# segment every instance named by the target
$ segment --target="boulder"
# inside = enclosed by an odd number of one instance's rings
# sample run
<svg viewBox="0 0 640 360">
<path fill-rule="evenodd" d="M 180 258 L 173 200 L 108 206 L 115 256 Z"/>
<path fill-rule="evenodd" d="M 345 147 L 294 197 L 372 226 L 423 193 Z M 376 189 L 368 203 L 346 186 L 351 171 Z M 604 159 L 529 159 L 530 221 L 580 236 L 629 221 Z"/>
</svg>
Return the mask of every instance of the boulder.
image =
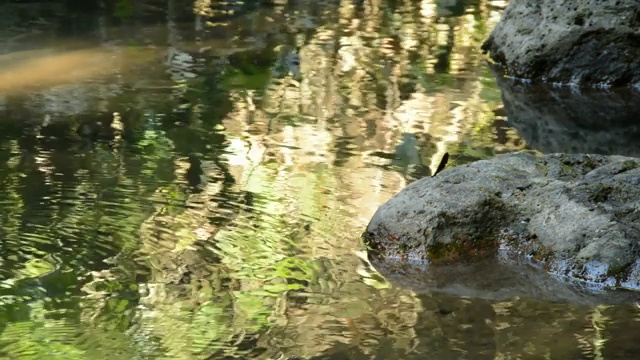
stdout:
<svg viewBox="0 0 640 360">
<path fill-rule="evenodd" d="M 378 261 L 402 261 L 439 266 L 472 262 L 480 259 L 500 257 L 518 263 L 530 263 L 553 274 L 614 288 L 640 289 L 640 181 L 640 159 L 627 157 L 580 154 L 556 154 L 540 155 L 530 152 L 518 152 L 447 169 L 435 177 L 429 177 L 413 182 L 377 210 L 363 235 L 371 259 Z"/>
<path fill-rule="evenodd" d="M 483 51 L 488 54 L 494 61 L 502 65 L 509 76 L 525 79 L 538 80 L 554 83 L 600 86 L 620 86 L 629 85 L 640 86 L 640 0 L 621 1 L 615 0 L 567 0 L 560 2 L 552 0 L 511 0 L 500 21 L 482 46 Z"/>
</svg>

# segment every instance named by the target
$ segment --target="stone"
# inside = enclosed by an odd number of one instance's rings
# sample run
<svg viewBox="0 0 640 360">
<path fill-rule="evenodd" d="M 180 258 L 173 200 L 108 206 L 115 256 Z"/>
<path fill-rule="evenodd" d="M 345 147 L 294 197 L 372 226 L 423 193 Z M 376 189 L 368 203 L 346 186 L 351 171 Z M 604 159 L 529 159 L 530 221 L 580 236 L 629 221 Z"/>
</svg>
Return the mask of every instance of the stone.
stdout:
<svg viewBox="0 0 640 360">
<path fill-rule="evenodd" d="M 510 0 L 499 22 L 482 46 L 483 51 L 489 54 L 492 60 L 501 65 L 509 76 L 522 79 L 541 80 L 545 82 L 603 87 L 612 87 L 629 85 L 640 86 L 640 4 L 638 0 L 621 1 L 617 0 L 568 0 L 560 2 L 552 0 Z"/>
<path fill-rule="evenodd" d="M 471 262 L 498 255 L 511 261 L 533 264 L 553 274 L 610 287 L 640 289 L 640 246 L 640 159 L 628 157 L 581 154 L 555 154 L 541 155 L 527 151 L 497 156 L 490 160 L 482 160 L 445 170 L 437 176 L 423 178 L 410 184 L 376 211 L 363 236 L 370 257 L 377 260 L 410 261 L 437 266 Z"/>
</svg>

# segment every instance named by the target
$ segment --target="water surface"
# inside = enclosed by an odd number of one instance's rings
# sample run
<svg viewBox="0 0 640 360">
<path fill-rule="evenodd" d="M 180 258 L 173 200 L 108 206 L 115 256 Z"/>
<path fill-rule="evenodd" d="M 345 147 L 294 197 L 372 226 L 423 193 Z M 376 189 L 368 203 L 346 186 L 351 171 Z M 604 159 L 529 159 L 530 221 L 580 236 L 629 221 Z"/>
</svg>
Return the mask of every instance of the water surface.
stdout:
<svg viewBox="0 0 640 360">
<path fill-rule="evenodd" d="M 506 4 L 493 1 L 443 2 L 429 1 L 292 1 L 229 13 L 228 8 L 197 2 L 193 7 L 170 0 L 161 5 L 143 1 L 134 6 L 125 0 L 113 9 L 67 9 L 62 5 L 4 5 L 0 46 L 0 286 L 0 354 L 7 358 L 34 359 L 585 359 L 627 359 L 640 350 L 634 336 L 640 329 L 636 305 L 577 304 L 522 297 L 490 299 L 435 292 L 420 292 L 388 282 L 368 262 L 358 237 L 377 208 L 412 180 L 432 174 L 445 151 L 451 154 L 450 166 L 530 147 L 507 117 L 500 90 L 479 49 Z"/>
</svg>

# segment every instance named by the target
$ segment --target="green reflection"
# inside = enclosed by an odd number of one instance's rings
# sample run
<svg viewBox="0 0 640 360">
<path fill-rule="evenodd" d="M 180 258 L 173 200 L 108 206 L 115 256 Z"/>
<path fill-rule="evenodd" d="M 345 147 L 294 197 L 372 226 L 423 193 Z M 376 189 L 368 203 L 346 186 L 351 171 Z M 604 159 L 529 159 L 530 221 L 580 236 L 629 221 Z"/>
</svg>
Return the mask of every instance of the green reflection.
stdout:
<svg viewBox="0 0 640 360">
<path fill-rule="evenodd" d="M 14 41 L 2 59 L 0 94 L 0 224 L 0 356 L 10 358 L 121 359 L 294 358 L 426 358 L 432 353 L 472 358 L 476 355 L 498 358 L 524 352 L 535 355 L 576 354 L 583 350 L 568 339 L 561 345 L 531 336 L 532 331 L 568 332 L 594 353 L 608 335 L 592 335 L 588 322 L 554 322 L 560 310 L 577 319 L 594 315 L 596 324 L 606 324 L 604 312 L 617 319 L 638 316 L 629 308 L 596 311 L 521 302 L 498 305 L 479 300 L 416 295 L 407 290 L 392 287 L 370 267 L 357 237 L 378 206 L 414 179 L 431 174 L 446 151 L 453 166 L 526 146 L 500 113 L 501 96 L 478 50 L 500 13 L 492 2 L 382 1 L 351 2 L 315 1 L 278 2 L 266 7 L 233 1 L 152 3 L 119 1 L 111 8 L 72 12 L 99 40 L 74 32 L 73 16 L 61 15 L 62 40 L 32 39 L 43 51 L 27 52 L 31 42 Z M 21 28 L 9 17 L 22 12 L 1 4 L 0 21 L 14 25 L 0 28 L 0 40 L 12 39 Z M 22 22 L 46 28 L 26 11 Z M 70 33 L 82 49 L 69 54 Z M 38 14 L 38 4 L 23 5 Z"/>
</svg>

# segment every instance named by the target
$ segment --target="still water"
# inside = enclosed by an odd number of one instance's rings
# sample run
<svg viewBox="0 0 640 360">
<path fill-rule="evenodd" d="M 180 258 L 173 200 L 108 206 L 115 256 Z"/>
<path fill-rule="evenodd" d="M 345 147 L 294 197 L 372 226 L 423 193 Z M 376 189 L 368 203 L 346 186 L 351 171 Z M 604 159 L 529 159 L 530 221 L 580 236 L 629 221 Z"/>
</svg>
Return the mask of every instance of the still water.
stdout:
<svg viewBox="0 0 640 360">
<path fill-rule="evenodd" d="M 445 151 L 451 154 L 450 166 L 530 147 L 506 115 L 500 90 L 479 49 L 506 5 L 497 1 L 280 1 L 278 5 L 254 7 L 231 15 L 207 2 L 168 2 L 164 3 L 120 1 L 114 9 L 74 13 L 60 5 L 3 5 L 0 54 L 0 357 L 16 359 L 631 359 L 639 353 L 640 310 L 634 305 L 582 305 L 519 297 L 497 300 L 416 291 L 390 283 L 369 264 L 358 237 L 377 208 L 412 180 L 431 174 Z"/>
</svg>

